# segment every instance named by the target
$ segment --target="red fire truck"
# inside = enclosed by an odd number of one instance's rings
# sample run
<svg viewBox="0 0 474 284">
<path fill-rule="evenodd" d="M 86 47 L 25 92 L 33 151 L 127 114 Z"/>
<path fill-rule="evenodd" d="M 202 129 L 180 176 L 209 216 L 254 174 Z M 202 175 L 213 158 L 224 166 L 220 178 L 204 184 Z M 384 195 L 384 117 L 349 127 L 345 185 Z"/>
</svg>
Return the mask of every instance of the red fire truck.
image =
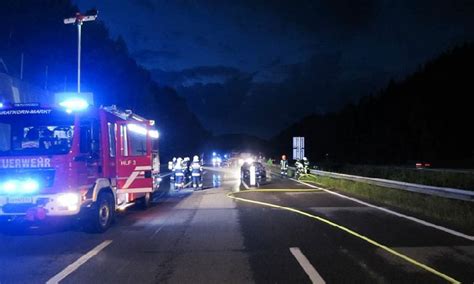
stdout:
<svg viewBox="0 0 474 284">
<path fill-rule="evenodd" d="M 2 103 L 0 107 L 0 218 L 11 220 L 17 219 L 28 220 L 43 220 L 59 216 L 78 217 L 90 231 L 103 232 L 108 229 L 114 218 L 116 210 L 123 209 L 138 201 L 144 208 L 149 205 L 153 193 L 159 186 L 158 132 L 155 127 L 153 120 L 146 119 L 128 110 L 123 111 L 114 106 L 97 108 L 80 98 L 75 98 L 62 101 L 57 107 L 48 107 L 33 103 L 12 104 Z"/>
</svg>

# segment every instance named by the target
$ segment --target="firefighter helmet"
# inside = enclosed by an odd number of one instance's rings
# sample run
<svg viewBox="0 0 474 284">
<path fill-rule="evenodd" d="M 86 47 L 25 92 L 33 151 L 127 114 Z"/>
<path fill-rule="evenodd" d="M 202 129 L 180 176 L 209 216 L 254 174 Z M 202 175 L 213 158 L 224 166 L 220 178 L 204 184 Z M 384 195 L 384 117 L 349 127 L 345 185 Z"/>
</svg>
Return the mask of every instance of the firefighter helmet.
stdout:
<svg viewBox="0 0 474 284">
<path fill-rule="evenodd" d="M 199 162 L 199 158 L 196 154 L 193 158 L 193 162 Z"/>
</svg>

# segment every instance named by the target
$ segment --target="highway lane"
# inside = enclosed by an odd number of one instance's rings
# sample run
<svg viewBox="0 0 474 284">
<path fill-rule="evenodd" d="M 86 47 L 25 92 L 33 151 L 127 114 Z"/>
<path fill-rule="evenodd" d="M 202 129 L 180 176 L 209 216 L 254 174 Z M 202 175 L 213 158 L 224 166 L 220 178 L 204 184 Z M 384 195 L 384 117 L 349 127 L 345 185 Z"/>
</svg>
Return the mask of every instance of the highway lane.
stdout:
<svg viewBox="0 0 474 284">
<path fill-rule="evenodd" d="M 260 249 L 261 253 L 250 256 L 251 264 L 254 270 L 263 271 L 264 267 L 275 264 L 267 255 L 284 255 L 288 247 L 299 247 L 316 269 L 327 282 L 369 282 L 373 283 L 388 282 L 406 283 L 423 282 L 446 282 L 441 278 L 346 232 L 310 218 L 279 209 L 264 207 L 252 204 L 238 206 L 247 208 L 241 210 L 241 219 L 247 250 Z M 239 197 L 297 209 L 322 217 L 359 233 L 391 248 L 458 280 L 469 283 L 474 280 L 474 243 L 470 241 L 380 211 L 324 192 L 306 193 L 251 192 L 238 194 Z M 274 179 L 261 189 L 282 188 L 310 188 L 289 180 Z M 274 269 L 278 273 L 256 274 L 256 280 L 273 282 L 284 278 L 287 273 L 279 273 L 281 269 Z M 251 226 L 259 220 L 261 226 Z M 289 283 L 291 278 L 287 277 Z M 260 214 L 256 213 L 260 209 Z"/>
<path fill-rule="evenodd" d="M 17 232 L 3 231 L 0 236 L 0 283 L 45 283 L 67 267 L 105 241 L 112 242 L 68 274 L 61 283 L 262 283 L 310 283 L 310 277 L 303 267 L 302 255 L 321 278 L 328 283 L 359 282 L 381 283 L 386 282 L 412 283 L 416 282 L 447 283 L 444 279 L 343 231 L 318 221 L 289 211 L 230 199 L 227 194 L 234 191 L 238 197 L 294 208 L 323 217 L 371 238 L 458 280 L 469 283 L 474 280 L 474 246 L 473 242 L 403 219 L 321 191 L 312 193 L 272 192 L 267 189 L 304 189 L 309 187 L 290 180 L 273 177 L 269 183 L 261 187 L 268 192 L 245 192 L 245 187 L 240 184 L 238 171 L 226 169 L 208 169 L 204 179 L 205 190 L 196 192 L 188 190 L 176 191 L 169 187 L 169 180 L 165 179 L 161 188 L 164 193 L 155 206 L 145 212 L 132 208 L 119 216 L 116 224 L 106 234 L 98 235 L 83 233 L 79 229 L 65 225 Z"/>
<path fill-rule="evenodd" d="M 0 236 L 0 283 L 44 283 L 62 271 L 69 265 L 105 241 L 113 241 L 66 277 L 61 283 L 189 283 L 220 283 L 230 279 L 237 283 L 251 282 L 252 279 L 238 223 L 238 214 L 235 203 L 224 195 L 228 188 L 239 186 L 236 177 L 229 178 L 224 174 L 214 174 L 208 173 L 204 183 L 206 190 L 199 192 L 188 190 L 176 191 L 169 187 L 169 178 L 164 179 L 162 191 L 169 191 L 167 195 L 160 198 L 154 206 L 145 212 L 132 208 L 118 216 L 116 224 L 104 234 L 100 235 L 84 233 L 77 228 L 66 225 L 19 230 L 2 230 Z"/>
</svg>

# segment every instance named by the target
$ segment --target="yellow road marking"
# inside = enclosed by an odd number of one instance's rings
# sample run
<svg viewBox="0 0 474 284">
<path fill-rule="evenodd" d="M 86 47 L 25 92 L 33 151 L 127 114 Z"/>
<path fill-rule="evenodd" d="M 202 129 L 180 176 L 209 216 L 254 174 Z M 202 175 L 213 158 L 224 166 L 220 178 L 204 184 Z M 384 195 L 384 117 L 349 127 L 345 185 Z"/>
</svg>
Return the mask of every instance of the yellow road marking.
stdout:
<svg viewBox="0 0 474 284">
<path fill-rule="evenodd" d="M 434 274 L 442 278 L 451 283 L 461 283 L 461 282 L 429 266 L 419 262 L 412 258 L 371 239 L 348 228 L 343 226 L 321 217 L 296 209 L 289 207 L 282 206 L 270 203 L 253 200 L 239 197 L 234 196 L 239 193 L 254 192 L 268 192 L 268 190 L 248 190 L 240 192 L 231 192 L 227 194 L 229 198 L 245 202 L 257 204 L 289 211 L 314 219 L 339 229 L 354 236 L 367 242 L 391 254 L 403 259 L 408 262 L 416 266 Z M 312 190 L 300 190 L 300 192 L 312 192 Z M 282 190 L 278 190 L 278 192 L 282 192 Z"/>
<path fill-rule="evenodd" d="M 257 192 L 286 192 L 293 193 L 291 192 L 299 193 L 303 192 L 304 193 L 314 193 L 319 192 L 323 193 L 325 191 L 318 189 L 248 189 L 250 190 L 245 190 L 240 192 L 240 193 Z"/>
</svg>

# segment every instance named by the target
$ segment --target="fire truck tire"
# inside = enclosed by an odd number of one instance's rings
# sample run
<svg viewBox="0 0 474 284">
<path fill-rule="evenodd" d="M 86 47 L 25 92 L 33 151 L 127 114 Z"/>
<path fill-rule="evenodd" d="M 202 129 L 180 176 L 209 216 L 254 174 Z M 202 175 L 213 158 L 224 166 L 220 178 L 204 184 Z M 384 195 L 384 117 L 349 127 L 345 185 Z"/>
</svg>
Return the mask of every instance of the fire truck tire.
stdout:
<svg viewBox="0 0 474 284">
<path fill-rule="evenodd" d="M 152 193 L 146 193 L 146 195 L 140 200 L 140 204 L 139 204 L 141 209 L 144 210 L 145 210 L 151 207 L 152 195 Z"/>
<path fill-rule="evenodd" d="M 89 222 L 90 226 L 89 225 L 88 231 L 95 233 L 102 233 L 106 231 L 110 227 L 113 222 L 115 215 L 115 211 L 114 204 L 113 195 L 109 193 L 100 193 L 94 206 L 91 214 Z"/>
</svg>

